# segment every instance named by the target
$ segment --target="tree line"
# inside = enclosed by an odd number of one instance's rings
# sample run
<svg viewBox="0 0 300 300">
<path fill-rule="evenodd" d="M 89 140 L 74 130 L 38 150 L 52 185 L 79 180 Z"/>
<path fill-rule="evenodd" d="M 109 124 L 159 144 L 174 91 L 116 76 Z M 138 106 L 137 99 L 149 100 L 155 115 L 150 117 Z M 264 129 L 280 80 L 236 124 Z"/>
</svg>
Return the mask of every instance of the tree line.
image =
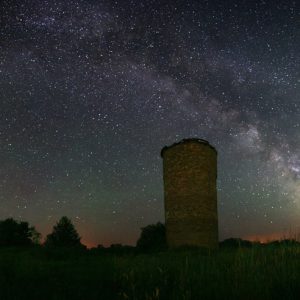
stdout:
<svg viewBox="0 0 300 300">
<path fill-rule="evenodd" d="M 17 221 L 12 218 L 9 218 L 5 220 L 0 220 L 0 247 L 3 246 L 22 247 L 27 246 L 40 245 L 49 248 L 73 248 L 82 249 L 87 248 L 81 242 L 81 238 L 71 221 L 68 217 L 64 216 L 54 225 L 51 233 L 47 235 L 45 241 L 41 244 L 41 234 L 36 230 L 34 226 L 30 226 L 28 222 L 22 221 Z M 145 252 L 150 251 L 159 251 L 167 249 L 166 230 L 164 223 L 159 222 L 155 224 L 151 224 L 141 228 L 141 234 L 137 241 L 135 249 Z M 220 242 L 220 247 L 225 248 L 230 248 L 251 247 L 258 242 L 252 242 L 238 238 L 230 238 Z M 117 253 L 130 252 L 134 247 L 130 246 L 126 246 L 119 244 L 112 244 L 109 249 L 110 252 Z M 285 239 L 283 240 L 270 242 L 269 245 L 287 244 L 292 245 L 299 245 L 299 242 L 293 239 Z M 100 251 L 105 251 L 108 249 L 99 244 L 96 250 Z"/>
<path fill-rule="evenodd" d="M 36 230 L 34 226 L 30 226 L 28 222 L 14 220 L 12 217 L 4 220 L 0 220 L 0 246 L 10 246 L 14 247 L 19 246 L 26 246 L 41 245 L 47 247 L 61 247 L 84 248 L 86 247 L 81 243 L 81 238 L 71 220 L 68 217 L 64 216 L 53 226 L 52 232 L 46 236 L 45 242 L 41 243 L 41 234 Z M 142 250 L 162 250 L 166 248 L 165 225 L 159 222 L 156 224 L 152 224 L 145 227 L 141 228 L 141 234 L 137 242 L 136 247 Z M 115 250 L 117 251 L 123 246 L 119 244 L 111 245 L 111 250 Z M 99 245 L 98 249 L 104 248 L 103 246 Z"/>
<path fill-rule="evenodd" d="M 12 218 L 8 218 L 8 219 L 0 221 L 0 246 L 27 246 L 40 244 L 41 234 L 36 230 L 34 226 L 29 226 L 29 223 L 24 221 L 17 221 Z M 74 226 L 69 218 L 64 215 L 54 226 L 52 232 L 48 234 L 43 244 L 43 245 L 48 247 L 55 246 L 63 246 L 67 247 L 72 246 L 72 247 L 81 246 L 80 238 Z"/>
</svg>

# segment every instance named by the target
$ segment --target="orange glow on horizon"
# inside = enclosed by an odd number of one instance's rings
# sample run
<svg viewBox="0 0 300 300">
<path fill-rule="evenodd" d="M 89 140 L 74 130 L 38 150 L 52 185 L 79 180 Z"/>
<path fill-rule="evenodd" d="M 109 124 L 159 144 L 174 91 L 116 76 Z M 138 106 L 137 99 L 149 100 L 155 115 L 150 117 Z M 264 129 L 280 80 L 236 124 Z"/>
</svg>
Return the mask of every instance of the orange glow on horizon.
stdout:
<svg viewBox="0 0 300 300">
<path fill-rule="evenodd" d="M 91 241 L 81 240 L 81 243 L 87 247 L 89 249 L 94 248 L 98 246 L 98 243 Z"/>
<path fill-rule="evenodd" d="M 299 240 L 299 233 L 289 232 L 274 232 L 272 233 L 262 234 L 254 235 L 250 235 L 243 237 L 243 239 L 248 240 L 252 242 L 268 243 L 269 242 L 277 240 L 292 239 Z"/>
</svg>

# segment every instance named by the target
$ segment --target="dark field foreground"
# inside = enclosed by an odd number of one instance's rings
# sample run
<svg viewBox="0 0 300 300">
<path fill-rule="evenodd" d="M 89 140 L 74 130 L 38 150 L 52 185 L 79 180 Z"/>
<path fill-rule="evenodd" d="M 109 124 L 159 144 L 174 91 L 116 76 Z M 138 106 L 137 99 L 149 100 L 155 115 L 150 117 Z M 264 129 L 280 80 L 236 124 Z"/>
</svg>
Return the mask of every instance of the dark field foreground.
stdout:
<svg viewBox="0 0 300 300">
<path fill-rule="evenodd" d="M 0 249 L 0 299 L 60 299 L 102 299 L 106 300 L 119 299 L 170 299 L 174 300 L 185 299 L 300 299 L 300 246 L 276 246 L 256 246 L 252 248 L 224 249 L 214 252 L 209 252 L 202 250 L 181 250 L 152 254 L 118 253 L 105 253 L 105 251 L 86 251 L 76 252 L 47 250 L 38 248 L 30 249 Z"/>
</svg>

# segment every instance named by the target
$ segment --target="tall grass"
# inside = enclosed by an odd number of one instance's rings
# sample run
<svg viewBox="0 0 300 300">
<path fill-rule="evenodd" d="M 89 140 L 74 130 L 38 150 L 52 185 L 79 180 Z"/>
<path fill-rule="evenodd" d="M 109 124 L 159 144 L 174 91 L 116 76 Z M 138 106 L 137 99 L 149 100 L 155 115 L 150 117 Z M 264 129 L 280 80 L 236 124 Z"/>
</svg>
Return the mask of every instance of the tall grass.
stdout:
<svg viewBox="0 0 300 300">
<path fill-rule="evenodd" d="M 250 248 L 224 249 L 212 252 L 202 250 L 182 250 L 148 254 L 125 254 L 121 255 L 91 252 L 47 251 L 43 249 L 17 249 L 9 248 L 0 250 L 0 299 L 60 299 L 101 299 L 105 300 L 122 299 L 139 299 L 143 300 L 162 299 L 182 300 L 197 299 L 300 299 L 300 247 L 290 245 L 260 246 Z"/>
</svg>

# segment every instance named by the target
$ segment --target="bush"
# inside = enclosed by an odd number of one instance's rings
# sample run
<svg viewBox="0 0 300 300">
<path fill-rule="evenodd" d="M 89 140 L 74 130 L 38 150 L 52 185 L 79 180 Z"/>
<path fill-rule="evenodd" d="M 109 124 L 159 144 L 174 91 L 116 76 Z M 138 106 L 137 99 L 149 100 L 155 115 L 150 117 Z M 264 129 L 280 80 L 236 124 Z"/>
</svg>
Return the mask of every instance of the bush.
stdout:
<svg viewBox="0 0 300 300">
<path fill-rule="evenodd" d="M 166 232 L 165 225 L 159 222 L 158 223 L 149 225 L 145 227 L 141 228 L 142 232 L 140 237 L 137 242 L 136 246 L 138 250 L 145 251 L 152 251 L 163 250 L 167 248 L 166 236 Z"/>
<path fill-rule="evenodd" d="M 230 238 L 225 240 L 221 242 L 220 243 L 220 247 L 221 247 L 235 248 L 244 247 L 248 248 L 253 246 L 253 243 L 251 241 L 245 240 L 238 238 Z"/>
</svg>

